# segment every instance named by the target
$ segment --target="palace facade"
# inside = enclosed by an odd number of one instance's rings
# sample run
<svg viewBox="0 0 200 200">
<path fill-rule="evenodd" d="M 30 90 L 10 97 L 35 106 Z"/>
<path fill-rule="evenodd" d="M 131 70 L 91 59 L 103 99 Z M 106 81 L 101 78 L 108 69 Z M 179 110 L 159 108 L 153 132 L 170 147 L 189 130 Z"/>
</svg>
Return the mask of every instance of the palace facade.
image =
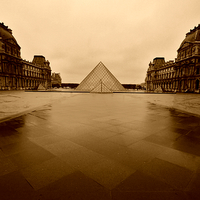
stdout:
<svg viewBox="0 0 200 200">
<path fill-rule="evenodd" d="M 36 89 L 41 84 L 46 88 L 51 88 L 51 70 L 49 61 L 45 59 L 45 57 L 41 55 L 35 55 L 32 62 L 26 61 L 21 58 L 21 48 L 12 34 L 12 30 L 10 29 L 2 23 L 0 23 L 0 90 L 9 90 L 32 89 Z"/>
<path fill-rule="evenodd" d="M 61 87 L 62 81 L 60 74 L 61 73 L 57 73 L 53 72 L 52 75 L 52 81 L 51 79 L 52 83 L 52 87 Z"/>
<path fill-rule="evenodd" d="M 200 93 L 200 25 L 197 26 L 199 27 L 195 27 L 187 33 L 185 38 L 177 51 L 177 58 L 175 58 L 175 61 L 167 61 L 166 63 L 164 57 L 157 57 L 153 59 L 153 62 L 150 62 L 145 81 L 146 83 L 147 91 L 154 91 L 160 87 L 164 92 L 187 92 Z"/>
</svg>

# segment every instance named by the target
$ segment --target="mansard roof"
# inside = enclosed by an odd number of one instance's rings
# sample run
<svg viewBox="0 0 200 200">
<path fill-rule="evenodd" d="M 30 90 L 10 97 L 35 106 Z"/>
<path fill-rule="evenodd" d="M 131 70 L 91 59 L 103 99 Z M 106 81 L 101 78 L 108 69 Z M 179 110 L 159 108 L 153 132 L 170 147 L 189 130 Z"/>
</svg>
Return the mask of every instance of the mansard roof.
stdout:
<svg viewBox="0 0 200 200">
<path fill-rule="evenodd" d="M 194 27 L 194 29 L 190 30 L 191 31 L 187 33 L 185 38 L 181 44 L 178 50 L 188 45 L 189 44 L 191 44 L 200 43 L 200 25 L 199 23 L 198 27 Z"/>
<path fill-rule="evenodd" d="M 19 47 L 20 47 L 17 42 L 13 35 L 12 34 L 12 30 L 7 27 L 9 26 L 5 26 L 4 23 L 0 23 L 0 39 L 10 41 L 8 40 L 12 41 L 10 40 L 14 41 L 15 44 Z"/>
</svg>

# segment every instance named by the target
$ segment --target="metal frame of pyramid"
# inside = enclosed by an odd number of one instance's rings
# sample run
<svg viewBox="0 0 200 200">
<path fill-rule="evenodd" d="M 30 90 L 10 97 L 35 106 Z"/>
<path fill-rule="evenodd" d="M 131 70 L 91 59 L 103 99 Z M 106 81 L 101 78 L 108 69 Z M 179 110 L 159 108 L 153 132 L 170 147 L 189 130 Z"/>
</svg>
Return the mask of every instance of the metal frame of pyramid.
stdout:
<svg viewBox="0 0 200 200">
<path fill-rule="evenodd" d="M 83 91 L 87 91 L 95 93 L 111 93 L 117 91 L 123 91 L 125 90 L 123 86 L 121 84 L 115 77 L 105 66 L 102 62 L 99 62 L 99 63 L 83 80 L 76 89 L 76 90 Z"/>
</svg>

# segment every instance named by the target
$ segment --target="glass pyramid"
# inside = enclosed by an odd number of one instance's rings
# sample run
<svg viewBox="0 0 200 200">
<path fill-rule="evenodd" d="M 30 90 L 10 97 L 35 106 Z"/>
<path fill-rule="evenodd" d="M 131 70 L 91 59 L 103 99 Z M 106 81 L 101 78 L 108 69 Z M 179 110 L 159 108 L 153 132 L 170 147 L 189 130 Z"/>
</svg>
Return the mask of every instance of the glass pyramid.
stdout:
<svg viewBox="0 0 200 200">
<path fill-rule="evenodd" d="M 114 76 L 105 66 L 101 61 L 85 78 L 79 85 L 76 89 L 76 90 L 83 91 L 87 91 L 97 93 L 111 93 L 115 91 L 123 91 L 125 90 L 123 86 L 121 84 Z"/>
</svg>

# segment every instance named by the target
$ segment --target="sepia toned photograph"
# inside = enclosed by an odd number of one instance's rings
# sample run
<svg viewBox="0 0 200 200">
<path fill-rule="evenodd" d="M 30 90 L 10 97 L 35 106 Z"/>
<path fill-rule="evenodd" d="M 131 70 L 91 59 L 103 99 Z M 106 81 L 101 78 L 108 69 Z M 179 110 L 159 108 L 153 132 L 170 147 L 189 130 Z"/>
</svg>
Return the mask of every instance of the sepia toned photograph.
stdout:
<svg viewBox="0 0 200 200">
<path fill-rule="evenodd" d="M 200 194 L 200 20 L 200 2 L 196 0 L 69 0 L 6 0 L 2 0 L 0 4 L 0 200 L 200 200 Z"/>
</svg>

